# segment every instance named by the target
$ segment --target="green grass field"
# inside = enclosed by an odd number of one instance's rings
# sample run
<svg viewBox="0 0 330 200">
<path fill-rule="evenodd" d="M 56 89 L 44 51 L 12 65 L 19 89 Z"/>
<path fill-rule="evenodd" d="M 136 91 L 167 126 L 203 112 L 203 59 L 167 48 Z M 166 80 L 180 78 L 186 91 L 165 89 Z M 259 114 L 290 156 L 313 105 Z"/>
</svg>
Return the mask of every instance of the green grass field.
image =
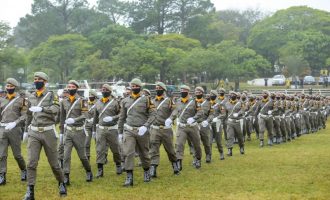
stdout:
<svg viewBox="0 0 330 200">
<path fill-rule="evenodd" d="M 260 149 L 256 140 L 246 143 L 246 155 L 240 155 L 236 146 L 233 157 L 221 161 L 214 145 L 213 148 L 213 159 L 211 164 L 206 164 L 204 156 L 201 170 L 196 170 L 191 165 L 192 159 L 187 149 L 185 153 L 184 168 L 180 176 L 174 176 L 169 162 L 163 148 L 161 154 L 161 163 L 158 169 L 158 177 L 147 184 L 143 182 L 143 170 L 137 167 L 135 171 L 134 188 L 123 188 L 122 185 L 125 178 L 124 174 L 119 176 L 115 174 L 114 166 L 111 160 L 105 167 L 105 177 L 101 179 L 96 179 L 91 183 L 85 183 L 85 173 L 75 151 L 73 153 L 73 159 L 71 177 L 71 184 L 68 188 L 68 196 L 64 199 L 154 199 L 243 199 L 249 199 L 253 200 L 260 199 L 330 199 L 330 130 L 320 130 L 317 134 L 304 135 L 293 142 Z M 52 173 L 44 154 L 42 153 L 38 168 L 38 175 L 36 187 L 36 199 L 60 199 L 58 195 L 57 183 Z M 0 199 L 6 200 L 11 199 L 22 199 L 26 190 L 26 184 L 19 181 L 19 169 L 10 151 L 9 150 L 7 181 L 7 185 L 0 187 Z M 96 173 L 95 152 L 92 157 L 92 165 L 94 176 Z M 26 144 L 23 145 L 24 155 L 26 159 Z"/>
</svg>

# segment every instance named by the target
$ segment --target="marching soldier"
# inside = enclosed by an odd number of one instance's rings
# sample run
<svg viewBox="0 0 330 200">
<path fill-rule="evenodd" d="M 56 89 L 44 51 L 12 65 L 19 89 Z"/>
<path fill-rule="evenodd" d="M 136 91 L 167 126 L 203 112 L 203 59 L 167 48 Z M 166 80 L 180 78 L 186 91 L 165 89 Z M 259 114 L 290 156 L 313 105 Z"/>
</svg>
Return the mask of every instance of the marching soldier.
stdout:
<svg viewBox="0 0 330 200">
<path fill-rule="evenodd" d="M 34 189 L 36 178 L 36 171 L 42 147 L 43 147 L 49 163 L 56 178 L 59 183 L 59 192 L 60 196 L 66 196 L 67 194 L 66 186 L 64 183 L 64 179 L 63 172 L 58 162 L 57 141 L 57 135 L 55 129 L 56 117 L 59 111 L 59 104 L 58 100 L 54 94 L 46 89 L 45 85 L 49 79 L 45 73 L 41 72 L 36 72 L 34 75 L 34 83 L 36 87 L 36 91 L 28 97 L 28 107 L 25 131 L 27 131 L 29 126 L 29 132 L 24 134 L 23 139 L 28 141 L 27 149 L 28 153 L 27 173 L 27 180 L 28 186 L 26 194 L 24 198 L 26 200 L 34 199 Z"/>
<path fill-rule="evenodd" d="M 286 95 L 282 94 L 282 100 L 283 98 L 285 99 L 284 101 L 285 113 L 284 111 L 285 118 L 286 130 L 287 136 L 286 134 L 286 139 L 287 141 L 291 141 L 292 139 L 292 134 L 293 136 L 291 125 L 291 114 L 292 110 L 291 108 L 292 104 L 291 106 L 290 96 L 288 95 L 284 96 Z"/>
<path fill-rule="evenodd" d="M 260 100 L 258 110 L 258 118 L 260 131 L 259 136 L 260 143 L 260 147 L 263 147 L 264 145 L 264 133 L 267 128 L 268 136 L 268 145 L 272 146 L 273 130 L 273 118 L 272 114 L 273 106 L 273 102 L 270 98 L 269 96 L 270 96 L 268 91 L 263 91 L 262 96 L 262 100 Z"/>
<path fill-rule="evenodd" d="M 96 136 L 95 127 L 94 128 L 93 123 L 95 108 L 95 103 L 97 100 L 98 99 L 97 94 L 94 90 L 89 90 L 88 109 L 87 115 L 86 118 L 85 123 L 86 141 L 85 140 L 86 154 L 87 158 L 90 162 L 90 147 L 92 138 L 94 138 L 95 140 Z"/>
<path fill-rule="evenodd" d="M 86 155 L 85 143 L 86 139 L 86 134 L 84 130 L 84 124 L 86 116 L 88 109 L 88 102 L 77 94 L 77 91 L 79 87 L 79 83 L 74 80 L 69 80 L 67 88 L 69 93 L 69 97 L 61 102 L 60 125 L 61 133 L 64 133 L 64 138 L 63 136 L 59 139 L 63 138 L 60 142 L 64 144 L 64 160 L 63 164 L 64 174 L 64 181 L 66 185 L 70 185 L 70 178 L 71 158 L 72 148 L 75 148 L 86 172 L 86 181 L 90 183 L 93 179 L 93 175 L 91 171 L 91 167 L 88 159 Z"/>
<path fill-rule="evenodd" d="M 301 94 L 300 99 L 300 108 L 299 110 L 304 123 L 303 122 L 304 128 L 303 133 L 305 133 L 309 134 L 311 130 L 311 127 L 309 119 L 309 101 L 306 97 L 305 99 L 305 94 Z"/>
<path fill-rule="evenodd" d="M 27 104 L 26 100 L 22 96 L 17 93 L 19 85 L 16 79 L 11 78 L 6 79 L 6 86 L 5 86 L 7 93 L 6 97 L 0 99 L 0 121 L 1 119 L 0 128 L 0 185 L 5 185 L 6 183 L 7 162 L 8 150 L 8 146 L 10 145 L 15 159 L 21 171 L 21 181 L 26 181 L 26 166 L 25 161 L 21 153 L 21 147 L 22 127 L 26 118 Z"/>
<path fill-rule="evenodd" d="M 217 102 L 217 98 L 218 94 L 216 90 L 211 90 L 210 93 L 210 103 L 214 112 L 213 118 L 211 124 L 210 144 L 211 153 L 212 153 L 212 149 L 213 139 L 214 139 L 217 145 L 218 150 L 220 154 L 220 160 L 225 160 L 224 155 L 222 141 L 222 128 L 220 116 L 222 106 L 218 103 Z"/>
<path fill-rule="evenodd" d="M 151 147 L 149 152 L 151 160 L 151 164 L 150 173 L 151 177 L 157 177 L 157 168 L 159 164 L 160 160 L 160 156 L 159 149 L 161 144 L 163 144 L 169 160 L 172 164 L 173 171 L 175 175 L 179 175 L 179 169 L 177 163 L 177 159 L 174 148 L 173 143 L 173 132 L 171 124 L 165 124 L 165 120 L 170 116 L 172 112 L 175 108 L 175 104 L 173 102 L 171 98 L 167 97 L 165 92 L 167 89 L 164 83 L 158 82 L 156 85 L 156 97 L 152 100 L 156 108 L 156 117 L 151 126 L 150 131 L 150 139 Z"/>
<path fill-rule="evenodd" d="M 118 142 L 118 125 L 117 123 L 119 118 L 120 108 L 120 103 L 111 95 L 112 89 L 110 85 L 104 84 L 102 87 L 102 96 L 104 97 L 96 102 L 95 107 L 93 126 L 97 126 L 96 137 L 96 150 L 97 156 L 96 161 L 98 168 L 97 178 L 103 177 L 104 171 L 103 166 L 106 162 L 106 158 L 109 146 L 110 147 L 116 167 L 116 171 L 117 175 L 122 174 L 121 162 L 120 149 Z"/>
<path fill-rule="evenodd" d="M 224 105 L 228 100 L 225 95 L 226 91 L 224 88 L 220 88 L 218 92 L 219 94 L 219 96 L 217 100 L 219 105 Z M 224 133 L 224 137 L 226 141 L 227 139 L 227 119 L 226 117 L 222 117 L 221 119 L 222 129 Z"/>
<path fill-rule="evenodd" d="M 281 103 L 279 94 L 271 93 L 271 98 L 273 102 L 274 105 L 272 113 L 273 117 L 274 130 L 273 135 L 274 133 L 273 139 L 273 143 L 278 144 L 280 144 L 281 138 Z"/>
<path fill-rule="evenodd" d="M 58 151 L 57 149 L 59 156 L 58 154 L 59 162 L 62 169 L 63 167 L 64 151 L 64 144 L 63 142 L 59 142 L 58 147 Z M 59 101 L 61 105 L 61 101 L 63 101 L 63 99 L 67 99 L 69 95 L 67 88 L 66 87 L 63 91 L 62 95 L 59 97 Z M 60 121 L 60 112 L 58 112 L 57 119 L 56 118 L 56 123 L 59 123 Z M 65 134 L 60 134 L 60 141 L 64 140 L 63 139 L 63 135 Z"/>
<path fill-rule="evenodd" d="M 242 118 L 245 112 L 241 101 L 239 101 L 237 97 L 238 97 L 237 93 L 233 91 L 232 90 L 229 94 L 230 96 L 230 100 L 226 102 L 223 106 L 223 108 L 222 113 L 226 115 L 228 119 L 227 122 L 227 142 L 228 156 L 232 156 L 232 151 L 234 144 L 235 137 L 237 138 L 240 149 L 240 154 L 244 154 L 245 153 L 244 148 L 244 143 L 241 124 L 240 121 Z"/>
<path fill-rule="evenodd" d="M 177 101 L 176 105 L 176 109 L 173 111 L 171 115 L 165 122 L 167 125 L 172 124 L 175 119 L 177 119 L 177 127 L 178 125 L 176 144 L 176 153 L 179 165 L 180 172 L 182 169 L 182 159 L 183 161 L 185 143 L 188 138 L 192 144 L 193 149 L 194 147 L 196 161 L 194 166 L 197 170 L 201 167 L 201 163 L 202 153 L 200 145 L 200 136 L 198 126 L 198 122 L 203 121 L 203 116 L 204 114 L 199 103 L 193 98 L 189 94 L 190 88 L 184 84 L 181 88 L 181 98 Z"/>
<path fill-rule="evenodd" d="M 211 155 L 212 153 L 210 143 L 210 127 L 209 125 L 211 121 L 212 123 L 214 111 L 212 107 L 211 106 L 210 102 L 203 98 L 204 90 L 202 87 L 196 87 L 195 90 L 196 102 L 199 103 L 202 109 L 204 114 L 202 118 L 204 120 L 200 123 L 199 124 L 199 131 L 202 143 L 203 143 L 204 148 L 206 156 L 206 163 L 210 163 L 211 161 Z"/>
<path fill-rule="evenodd" d="M 155 108 L 154 104 L 152 102 L 150 97 L 146 96 L 142 96 L 141 92 L 142 83 L 140 79 L 133 79 L 130 84 L 132 90 L 132 94 L 124 99 L 122 102 L 122 107 L 121 107 L 118 125 L 119 134 L 124 134 L 123 139 L 123 151 L 125 159 L 125 163 L 124 167 L 127 173 L 127 176 L 125 181 L 124 186 L 133 186 L 133 176 L 134 162 L 135 148 L 138 147 L 143 169 L 144 169 L 144 182 L 150 182 L 151 180 L 149 172 L 150 165 L 149 148 L 149 134 L 148 129 L 154 120 L 156 115 Z"/>
<path fill-rule="evenodd" d="M 254 128 L 257 134 L 258 131 L 257 130 L 258 128 L 256 120 L 257 117 L 256 116 L 257 105 L 255 96 L 253 95 L 249 95 L 248 98 L 249 99 L 247 103 L 247 110 L 245 116 L 246 114 L 247 124 L 247 141 L 251 141 L 251 137 L 252 131 Z"/>
</svg>

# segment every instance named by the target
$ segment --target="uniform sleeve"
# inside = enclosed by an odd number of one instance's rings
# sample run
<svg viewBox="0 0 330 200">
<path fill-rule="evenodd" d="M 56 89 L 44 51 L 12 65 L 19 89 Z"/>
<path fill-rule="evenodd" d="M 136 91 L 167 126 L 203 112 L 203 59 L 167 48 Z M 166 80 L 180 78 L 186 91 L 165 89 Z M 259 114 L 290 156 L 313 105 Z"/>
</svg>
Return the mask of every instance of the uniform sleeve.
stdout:
<svg viewBox="0 0 330 200">
<path fill-rule="evenodd" d="M 62 133 L 63 135 L 64 131 L 64 126 L 66 118 L 66 111 L 64 107 L 64 102 L 63 102 L 64 100 L 60 102 L 60 133 Z"/>
<path fill-rule="evenodd" d="M 201 105 L 196 102 L 196 100 L 194 101 L 195 105 L 196 113 L 194 117 L 193 117 L 195 121 L 197 121 L 199 123 L 203 121 L 205 116 L 204 111 L 201 106 Z"/>
<path fill-rule="evenodd" d="M 119 119 L 120 113 L 120 102 L 119 104 L 118 100 L 115 100 L 116 103 L 115 108 L 117 114 L 113 116 L 112 116 L 114 121 L 117 121 Z"/>
<path fill-rule="evenodd" d="M 149 128 L 153 121 L 155 120 L 156 116 L 156 110 L 155 106 L 151 100 L 151 98 L 149 97 L 147 97 L 147 109 L 148 117 L 147 122 L 143 125 Z"/>
<path fill-rule="evenodd" d="M 118 130 L 119 134 L 122 134 L 123 133 L 124 123 L 126 122 L 127 114 L 127 110 L 125 104 L 125 100 L 126 99 L 122 100 L 121 108 L 120 110 L 118 124 Z"/>
<path fill-rule="evenodd" d="M 88 112 L 88 101 L 85 99 L 81 99 L 80 101 L 81 115 L 73 119 L 77 122 L 80 122 L 85 120 L 87 118 Z"/>
<path fill-rule="evenodd" d="M 27 107 L 27 103 L 25 99 L 26 98 L 20 98 L 21 100 L 20 115 L 20 116 L 16 121 L 15 120 L 16 124 L 21 125 L 23 125 L 26 119 Z"/>
<path fill-rule="evenodd" d="M 27 108 L 26 116 L 25 127 L 25 132 L 28 132 L 28 128 L 32 121 L 33 115 L 32 117 L 32 112 L 28 109 L 31 107 L 31 103 L 26 99 L 24 100 L 26 100 Z"/>
<path fill-rule="evenodd" d="M 54 95 L 52 92 L 51 94 L 50 101 L 52 102 L 50 106 L 48 106 L 42 107 L 42 112 L 44 112 L 48 114 L 54 114 L 56 115 L 60 110 L 59 101 L 57 95 Z"/>
</svg>

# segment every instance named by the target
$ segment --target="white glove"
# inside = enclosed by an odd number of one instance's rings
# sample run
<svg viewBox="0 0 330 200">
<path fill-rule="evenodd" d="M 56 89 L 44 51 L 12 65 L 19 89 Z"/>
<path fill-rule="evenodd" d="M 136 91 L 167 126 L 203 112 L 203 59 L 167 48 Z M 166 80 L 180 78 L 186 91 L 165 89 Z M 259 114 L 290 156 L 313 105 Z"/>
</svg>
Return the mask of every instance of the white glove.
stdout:
<svg viewBox="0 0 330 200">
<path fill-rule="evenodd" d="M 63 134 L 60 134 L 60 144 L 63 145 L 64 143 L 64 141 Z"/>
<path fill-rule="evenodd" d="M 93 118 L 89 119 L 85 120 L 89 123 L 93 122 Z"/>
<path fill-rule="evenodd" d="M 23 141 L 24 143 L 27 142 L 28 138 L 28 132 L 24 132 L 23 137 Z"/>
<path fill-rule="evenodd" d="M 233 113 L 233 117 L 236 117 L 234 118 L 238 117 L 238 113 Z"/>
<path fill-rule="evenodd" d="M 205 120 L 201 123 L 202 127 L 204 127 L 204 128 L 208 126 L 209 123 L 207 123 L 209 122 Z"/>
<path fill-rule="evenodd" d="M 114 119 L 110 116 L 107 116 L 103 118 L 103 122 L 110 122 Z"/>
<path fill-rule="evenodd" d="M 213 118 L 212 122 L 214 122 L 214 123 L 218 121 L 218 118 L 216 117 L 214 118 Z"/>
<path fill-rule="evenodd" d="M 69 118 L 65 120 L 65 123 L 69 125 L 75 123 L 75 120 L 73 118 Z"/>
<path fill-rule="evenodd" d="M 139 136 L 143 136 L 147 131 L 147 127 L 143 126 L 141 126 L 138 130 L 138 134 Z"/>
<path fill-rule="evenodd" d="M 165 125 L 166 126 L 168 127 L 171 126 L 173 122 L 169 117 L 167 120 L 166 118 Z"/>
<path fill-rule="evenodd" d="M 268 112 L 268 115 L 271 115 L 272 113 L 272 111 L 270 109 Z"/>
<path fill-rule="evenodd" d="M 92 138 L 95 139 L 96 139 L 96 132 L 92 132 Z"/>
<path fill-rule="evenodd" d="M 16 122 L 9 122 L 11 123 L 7 123 L 9 124 L 5 126 L 5 130 L 11 130 L 16 127 L 17 123 L 16 125 Z"/>
<path fill-rule="evenodd" d="M 194 118 L 191 117 L 187 119 L 187 123 L 191 125 L 192 124 L 195 122 Z"/>
<path fill-rule="evenodd" d="M 118 142 L 121 143 L 122 143 L 123 139 L 123 134 L 118 134 Z"/>
<path fill-rule="evenodd" d="M 42 107 L 36 106 L 32 106 L 28 109 L 32 112 L 41 112 L 42 111 Z"/>
</svg>

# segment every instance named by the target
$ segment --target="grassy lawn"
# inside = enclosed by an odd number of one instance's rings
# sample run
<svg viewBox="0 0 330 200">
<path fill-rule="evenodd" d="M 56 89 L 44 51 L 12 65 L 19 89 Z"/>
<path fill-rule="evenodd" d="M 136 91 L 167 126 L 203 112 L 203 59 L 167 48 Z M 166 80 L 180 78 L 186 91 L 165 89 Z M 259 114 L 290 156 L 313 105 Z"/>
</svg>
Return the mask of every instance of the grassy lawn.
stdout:
<svg viewBox="0 0 330 200">
<path fill-rule="evenodd" d="M 140 167 L 135 169 L 134 188 L 122 188 L 125 175 L 116 176 L 113 161 L 105 166 L 105 177 L 101 179 L 95 179 L 93 183 L 85 183 L 85 172 L 74 150 L 71 177 L 71 184 L 68 188 L 68 196 L 64 199 L 154 199 L 243 199 L 330 199 L 330 133 L 329 129 L 319 131 L 317 134 L 304 135 L 293 142 L 259 149 L 257 139 L 246 143 L 246 155 L 240 155 L 236 146 L 233 157 L 220 161 L 218 152 L 213 144 L 213 159 L 211 164 L 206 164 L 204 156 L 201 170 L 196 170 L 191 165 L 192 158 L 186 148 L 183 170 L 180 176 L 174 176 L 169 162 L 163 148 L 161 154 L 161 163 L 158 169 L 158 178 L 147 184 L 143 183 L 143 171 Z M 47 162 L 45 155 L 42 153 L 38 168 L 38 175 L 36 189 L 36 199 L 59 199 L 56 181 Z M 25 195 L 26 184 L 19 181 L 19 170 L 10 150 L 9 152 L 7 180 L 7 185 L 0 187 L 0 199 L 20 199 Z M 95 151 L 93 151 L 92 164 L 94 175 L 96 174 Z M 26 159 L 26 144 L 23 148 Z"/>
</svg>

